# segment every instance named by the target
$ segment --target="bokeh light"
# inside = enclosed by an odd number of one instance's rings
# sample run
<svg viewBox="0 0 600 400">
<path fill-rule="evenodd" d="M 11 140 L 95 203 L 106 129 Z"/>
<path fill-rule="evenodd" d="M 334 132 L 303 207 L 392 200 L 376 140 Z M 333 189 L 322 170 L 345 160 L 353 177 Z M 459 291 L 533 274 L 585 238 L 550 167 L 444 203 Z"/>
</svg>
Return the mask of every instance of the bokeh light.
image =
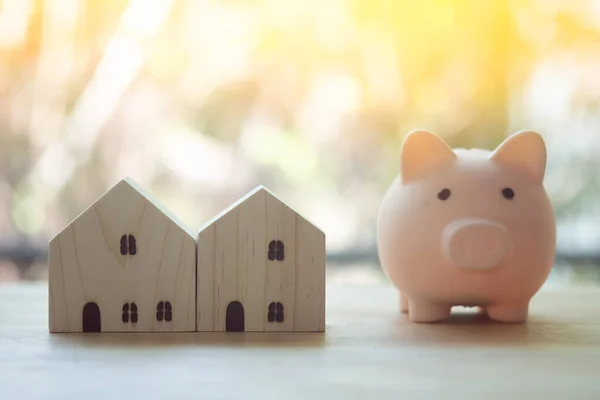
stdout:
<svg viewBox="0 0 600 400">
<path fill-rule="evenodd" d="M 188 225 L 198 227 L 257 185 L 264 184 L 328 233 L 328 251 L 348 261 L 358 252 L 374 259 L 375 221 L 380 198 L 398 170 L 399 147 L 405 134 L 414 127 L 432 129 L 455 147 L 494 147 L 513 131 L 536 128 L 547 141 L 549 156 L 546 184 L 557 213 L 560 254 L 600 260 L 600 138 L 598 134 L 600 101 L 600 2 L 588 0 L 559 1 L 455 0 L 398 1 L 382 0 L 278 1 L 106 0 L 2 0 L 0 8 L 0 241 L 44 243 L 119 180 L 128 175 L 154 194 Z"/>
</svg>

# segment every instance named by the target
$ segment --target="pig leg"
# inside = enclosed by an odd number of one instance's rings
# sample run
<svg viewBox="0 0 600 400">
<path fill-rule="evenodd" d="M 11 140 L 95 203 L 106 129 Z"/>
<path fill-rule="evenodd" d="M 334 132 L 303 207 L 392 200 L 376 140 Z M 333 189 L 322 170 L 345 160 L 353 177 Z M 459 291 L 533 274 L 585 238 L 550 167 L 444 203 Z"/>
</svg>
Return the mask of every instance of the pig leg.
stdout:
<svg viewBox="0 0 600 400">
<path fill-rule="evenodd" d="M 399 294 L 400 298 L 400 311 L 403 313 L 408 313 L 409 309 L 409 301 L 407 297 L 401 293 Z"/>
<path fill-rule="evenodd" d="M 451 312 L 451 306 L 421 301 L 415 301 L 411 300 L 409 303 L 409 319 L 414 322 L 434 322 L 444 320 L 448 318 Z"/>
<path fill-rule="evenodd" d="M 523 304 L 519 304 L 501 305 L 491 306 L 487 307 L 487 313 L 490 319 L 500 322 L 513 323 L 522 323 L 526 321 L 528 317 L 528 302 Z"/>
</svg>

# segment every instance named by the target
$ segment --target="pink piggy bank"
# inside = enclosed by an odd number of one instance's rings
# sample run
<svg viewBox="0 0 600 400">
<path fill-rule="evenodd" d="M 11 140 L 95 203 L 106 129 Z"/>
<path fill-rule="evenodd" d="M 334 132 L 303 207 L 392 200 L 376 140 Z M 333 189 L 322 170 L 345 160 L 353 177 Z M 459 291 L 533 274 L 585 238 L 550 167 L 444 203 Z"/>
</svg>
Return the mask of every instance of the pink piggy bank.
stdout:
<svg viewBox="0 0 600 400">
<path fill-rule="evenodd" d="M 434 322 L 449 318 L 452 306 L 482 307 L 492 320 L 518 323 L 527 321 L 530 300 L 546 281 L 554 262 L 556 245 L 556 228 L 553 210 L 543 184 L 546 165 L 546 149 L 542 136 L 532 131 L 518 132 L 509 137 L 492 152 L 478 149 L 452 149 L 438 136 L 423 130 L 415 130 L 407 135 L 401 150 L 400 176 L 392 183 L 381 204 L 378 220 L 378 249 L 380 261 L 387 276 L 400 292 L 400 308 L 414 322 Z"/>
</svg>

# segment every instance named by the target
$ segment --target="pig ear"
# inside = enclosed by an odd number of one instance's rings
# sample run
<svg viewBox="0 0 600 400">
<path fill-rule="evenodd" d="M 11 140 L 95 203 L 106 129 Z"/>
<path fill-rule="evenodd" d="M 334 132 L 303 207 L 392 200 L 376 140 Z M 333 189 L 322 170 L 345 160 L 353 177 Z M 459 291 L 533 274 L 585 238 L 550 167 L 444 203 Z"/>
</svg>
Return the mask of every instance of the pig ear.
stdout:
<svg viewBox="0 0 600 400">
<path fill-rule="evenodd" d="M 446 161 L 456 159 L 456 155 L 453 151 L 441 138 L 430 132 L 425 130 L 413 130 L 407 134 L 401 150 L 401 176 L 403 184 L 416 178 L 434 165 Z"/>
<path fill-rule="evenodd" d="M 541 135 L 534 131 L 520 131 L 510 136 L 501 143 L 496 149 L 491 157 L 491 159 L 501 164 L 518 168 L 527 174 L 537 182 L 542 183 L 545 174 L 546 164 L 546 147 Z"/>
</svg>

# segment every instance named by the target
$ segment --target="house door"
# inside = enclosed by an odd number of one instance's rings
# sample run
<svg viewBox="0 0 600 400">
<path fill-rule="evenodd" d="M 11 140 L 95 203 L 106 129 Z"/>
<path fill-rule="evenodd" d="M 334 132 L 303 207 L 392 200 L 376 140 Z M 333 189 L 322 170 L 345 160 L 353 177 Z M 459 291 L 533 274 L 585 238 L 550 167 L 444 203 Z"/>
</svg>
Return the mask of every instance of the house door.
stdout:
<svg viewBox="0 0 600 400">
<path fill-rule="evenodd" d="M 83 332 L 101 332 L 101 319 L 100 310 L 97 304 L 93 302 L 87 302 L 83 308 L 82 315 L 82 320 Z"/>
<path fill-rule="evenodd" d="M 226 315 L 226 332 L 244 332 L 245 326 L 244 309 L 242 304 L 238 301 L 234 301 L 228 304 Z"/>
</svg>

